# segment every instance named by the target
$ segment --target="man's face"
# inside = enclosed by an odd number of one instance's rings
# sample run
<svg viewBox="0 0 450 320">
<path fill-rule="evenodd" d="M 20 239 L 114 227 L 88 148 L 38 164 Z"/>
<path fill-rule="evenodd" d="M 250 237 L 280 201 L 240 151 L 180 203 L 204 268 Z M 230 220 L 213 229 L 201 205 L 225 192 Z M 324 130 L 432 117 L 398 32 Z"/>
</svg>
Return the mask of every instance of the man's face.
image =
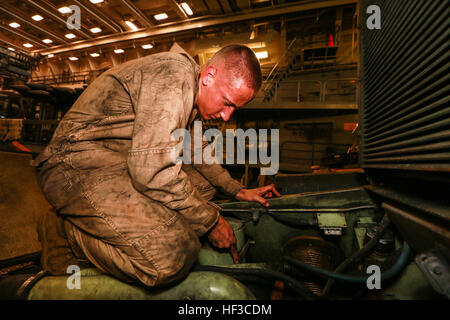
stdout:
<svg viewBox="0 0 450 320">
<path fill-rule="evenodd" d="M 255 93 L 253 89 L 247 87 L 243 80 L 239 79 L 234 81 L 228 81 L 227 77 L 227 73 L 220 65 L 216 67 L 211 65 L 202 71 L 199 81 L 199 90 L 197 100 L 197 106 L 203 119 L 222 119 L 227 122 L 235 110 L 244 106 L 251 100 L 253 99 Z"/>
</svg>

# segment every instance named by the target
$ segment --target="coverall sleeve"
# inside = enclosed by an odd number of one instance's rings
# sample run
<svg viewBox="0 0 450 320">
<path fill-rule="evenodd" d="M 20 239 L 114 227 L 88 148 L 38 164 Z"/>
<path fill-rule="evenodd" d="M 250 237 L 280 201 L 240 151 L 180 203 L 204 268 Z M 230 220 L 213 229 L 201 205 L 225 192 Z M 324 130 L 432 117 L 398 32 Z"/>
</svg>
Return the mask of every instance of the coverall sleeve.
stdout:
<svg viewBox="0 0 450 320">
<path fill-rule="evenodd" d="M 230 196 L 235 196 L 242 188 L 241 184 L 236 180 L 232 178 L 228 171 L 219 164 L 194 164 L 193 167 L 201 174 L 214 186 L 221 189 L 224 193 Z"/>
<path fill-rule="evenodd" d="M 148 197 L 183 215 L 187 221 L 199 236 L 203 235 L 217 222 L 219 214 L 217 209 L 207 203 L 191 183 L 187 176 L 181 169 L 182 162 L 174 162 L 174 154 L 178 141 L 174 141 L 171 136 L 175 129 L 186 128 L 189 115 L 192 108 L 194 96 L 195 73 L 186 65 L 179 61 L 169 60 L 152 66 L 152 72 L 140 72 L 138 81 L 133 80 L 135 86 L 139 86 L 131 95 L 135 112 L 135 122 L 132 137 L 132 146 L 127 159 L 129 171 L 135 188 Z"/>
<path fill-rule="evenodd" d="M 208 164 L 204 162 L 197 164 L 195 163 L 194 158 L 195 148 L 193 138 L 191 141 L 191 159 L 192 167 L 195 169 L 213 185 L 217 188 L 221 189 L 226 195 L 234 197 L 242 188 L 240 182 L 232 178 L 228 171 L 219 164 Z M 204 136 L 202 140 L 201 152 L 208 146 L 209 142 L 204 139 Z M 191 128 L 191 136 L 193 136 L 193 132 Z"/>
</svg>

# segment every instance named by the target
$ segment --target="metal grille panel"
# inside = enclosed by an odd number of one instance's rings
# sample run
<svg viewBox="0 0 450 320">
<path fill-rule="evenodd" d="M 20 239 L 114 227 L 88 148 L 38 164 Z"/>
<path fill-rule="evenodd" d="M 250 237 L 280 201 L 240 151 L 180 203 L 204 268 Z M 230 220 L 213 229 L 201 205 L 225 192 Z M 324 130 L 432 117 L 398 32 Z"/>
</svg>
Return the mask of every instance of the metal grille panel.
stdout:
<svg viewBox="0 0 450 320">
<path fill-rule="evenodd" d="M 403 169 L 450 172 L 450 111 L 449 32 L 449 1 L 435 0 L 403 0 L 387 1 L 361 0 L 361 117 L 360 121 L 362 129 L 360 163 L 363 168 Z M 366 13 L 367 7 L 374 4 L 379 6 L 381 14 L 381 29 L 368 30 L 366 23 L 370 14 Z"/>
</svg>

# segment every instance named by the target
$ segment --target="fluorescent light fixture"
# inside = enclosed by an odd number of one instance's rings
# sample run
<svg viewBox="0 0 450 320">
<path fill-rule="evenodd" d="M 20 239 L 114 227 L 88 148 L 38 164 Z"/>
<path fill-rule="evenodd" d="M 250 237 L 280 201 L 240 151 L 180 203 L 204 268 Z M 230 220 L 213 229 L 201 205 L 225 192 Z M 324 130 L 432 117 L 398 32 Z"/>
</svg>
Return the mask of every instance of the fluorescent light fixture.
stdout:
<svg viewBox="0 0 450 320">
<path fill-rule="evenodd" d="M 246 44 L 246 46 L 252 49 L 255 49 L 266 48 L 267 46 L 265 42 L 259 41 L 261 42 L 254 42 Z"/>
<path fill-rule="evenodd" d="M 88 0 L 92 3 L 95 4 L 101 3 L 105 0 Z"/>
<path fill-rule="evenodd" d="M 89 30 L 93 33 L 98 33 L 102 31 L 100 28 L 96 27 L 92 28 Z"/>
<path fill-rule="evenodd" d="M 98 53 L 91 53 L 90 56 L 93 57 L 98 57 L 101 55 Z"/>
<path fill-rule="evenodd" d="M 32 16 L 32 19 L 36 21 L 40 21 L 43 20 L 43 17 L 39 15 L 36 15 Z"/>
<path fill-rule="evenodd" d="M 66 38 L 71 39 L 75 38 L 76 37 L 73 33 L 69 33 L 65 35 Z"/>
<path fill-rule="evenodd" d="M 25 46 L 23 47 L 29 48 L 33 47 L 33 45 L 29 43 L 26 43 L 22 45 Z"/>
<path fill-rule="evenodd" d="M 47 57 L 50 58 L 54 57 L 54 54 L 48 54 Z"/>
<path fill-rule="evenodd" d="M 80 58 L 76 57 L 72 56 L 73 57 L 69 57 L 69 60 L 74 61 L 76 61 Z"/>
<path fill-rule="evenodd" d="M 182 2 L 184 3 L 181 3 L 181 5 L 186 13 L 189 15 L 193 15 L 193 12 L 189 6 L 186 2 Z"/>
<path fill-rule="evenodd" d="M 42 41 L 47 44 L 49 44 L 53 42 L 51 39 L 43 39 Z"/>
<path fill-rule="evenodd" d="M 143 49 L 149 49 L 153 48 L 153 45 L 151 44 L 145 44 L 141 46 Z"/>
<path fill-rule="evenodd" d="M 165 13 L 161 13 L 161 14 L 154 15 L 154 18 L 157 20 L 161 20 L 169 18 L 167 17 L 169 16 Z"/>
<path fill-rule="evenodd" d="M 13 51 L 15 51 L 15 49 L 10 47 L 8 47 L 8 50 Z"/>
<path fill-rule="evenodd" d="M 258 59 L 263 59 L 268 58 L 268 52 L 266 51 L 262 51 L 260 52 L 256 52 L 255 54 Z"/>
<path fill-rule="evenodd" d="M 116 49 L 113 51 L 117 54 L 123 53 L 125 51 L 122 49 Z"/>
<path fill-rule="evenodd" d="M 138 30 L 137 26 L 133 23 L 130 21 L 125 21 L 125 22 L 127 25 L 129 27 L 134 31 Z"/>
<path fill-rule="evenodd" d="M 19 25 L 17 22 L 13 22 L 8 25 L 13 28 L 16 28 L 20 27 L 20 23 Z"/>
<path fill-rule="evenodd" d="M 64 14 L 69 13 L 73 12 L 72 11 L 69 7 L 65 6 L 58 9 L 59 12 Z"/>
</svg>

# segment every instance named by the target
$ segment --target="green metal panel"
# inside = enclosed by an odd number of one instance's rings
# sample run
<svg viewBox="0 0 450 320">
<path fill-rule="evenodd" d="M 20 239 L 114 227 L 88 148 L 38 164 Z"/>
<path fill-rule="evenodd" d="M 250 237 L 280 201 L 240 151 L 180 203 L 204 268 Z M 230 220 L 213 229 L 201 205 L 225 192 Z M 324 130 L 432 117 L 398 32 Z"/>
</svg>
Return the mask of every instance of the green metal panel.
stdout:
<svg viewBox="0 0 450 320">
<path fill-rule="evenodd" d="M 189 274 L 187 278 L 177 285 L 166 289 L 157 289 L 134 285 L 123 282 L 103 273 L 97 269 L 85 269 L 80 271 L 80 289 L 68 289 L 67 282 L 70 281 L 69 276 L 54 276 L 46 277 L 37 282 L 28 295 L 28 300 L 144 300 L 178 300 L 182 299 L 197 300 L 255 300 L 253 293 L 245 286 L 233 278 L 224 274 L 213 272 L 193 272 Z"/>
</svg>

